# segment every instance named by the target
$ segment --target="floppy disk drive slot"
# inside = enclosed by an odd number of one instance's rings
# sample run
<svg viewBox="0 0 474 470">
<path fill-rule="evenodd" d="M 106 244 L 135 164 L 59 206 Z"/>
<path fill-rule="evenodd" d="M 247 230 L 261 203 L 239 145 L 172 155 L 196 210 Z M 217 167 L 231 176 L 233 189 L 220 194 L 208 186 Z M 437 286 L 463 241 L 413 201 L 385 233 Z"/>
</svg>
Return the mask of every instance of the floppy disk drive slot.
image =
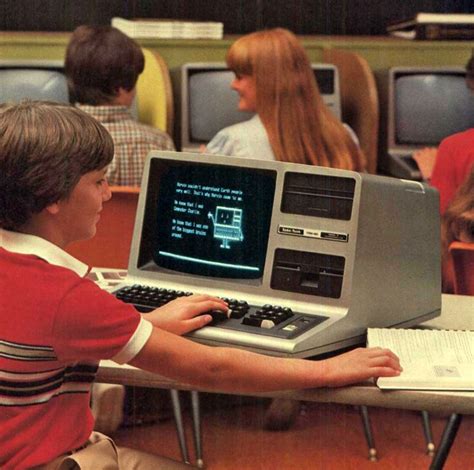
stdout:
<svg viewBox="0 0 474 470">
<path fill-rule="evenodd" d="M 327 297 L 339 298 L 341 293 L 345 261 L 343 257 L 338 256 L 283 249 L 276 249 L 272 272 L 271 285 L 273 289 L 312 295 Z"/>
</svg>

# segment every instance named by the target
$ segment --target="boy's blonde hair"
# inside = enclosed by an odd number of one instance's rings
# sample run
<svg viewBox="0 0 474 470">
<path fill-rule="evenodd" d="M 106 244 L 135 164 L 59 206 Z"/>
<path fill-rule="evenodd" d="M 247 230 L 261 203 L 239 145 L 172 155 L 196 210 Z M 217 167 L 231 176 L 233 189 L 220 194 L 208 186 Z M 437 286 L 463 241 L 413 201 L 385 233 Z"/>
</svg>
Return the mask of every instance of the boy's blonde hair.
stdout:
<svg viewBox="0 0 474 470">
<path fill-rule="evenodd" d="M 45 207 L 69 196 L 81 177 L 86 173 L 103 168 L 112 161 L 114 150 L 113 141 L 106 129 L 92 117 L 76 108 L 64 104 L 38 101 L 24 101 L 18 104 L 4 104 L 0 106 L 0 227 L 11 230 L 16 230 L 26 223 L 33 214 L 41 212 Z"/>
</svg>

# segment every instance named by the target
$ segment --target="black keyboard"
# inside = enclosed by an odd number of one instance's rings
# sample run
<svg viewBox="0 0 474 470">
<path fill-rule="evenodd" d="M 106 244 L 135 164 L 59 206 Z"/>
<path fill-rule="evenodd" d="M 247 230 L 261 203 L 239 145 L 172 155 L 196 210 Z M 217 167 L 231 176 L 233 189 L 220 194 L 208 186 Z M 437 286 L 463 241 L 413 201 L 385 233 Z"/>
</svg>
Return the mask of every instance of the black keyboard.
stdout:
<svg viewBox="0 0 474 470">
<path fill-rule="evenodd" d="M 226 312 L 219 310 L 214 310 L 202 313 L 210 314 L 213 318 L 211 325 L 217 325 L 231 329 L 250 330 L 255 331 L 255 327 L 266 334 L 287 337 L 293 337 L 327 319 L 325 316 L 307 316 L 294 313 L 291 308 L 268 304 L 261 306 L 249 305 L 246 301 L 222 297 L 230 309 L 230 317 Z M 192 295 L 192 292 L 134 284 L 130 286 L 126 286 L 113 293 L 118 299 L 131 304 L 140 312 L 147 313 L 179 297 Z"/>
</svg>

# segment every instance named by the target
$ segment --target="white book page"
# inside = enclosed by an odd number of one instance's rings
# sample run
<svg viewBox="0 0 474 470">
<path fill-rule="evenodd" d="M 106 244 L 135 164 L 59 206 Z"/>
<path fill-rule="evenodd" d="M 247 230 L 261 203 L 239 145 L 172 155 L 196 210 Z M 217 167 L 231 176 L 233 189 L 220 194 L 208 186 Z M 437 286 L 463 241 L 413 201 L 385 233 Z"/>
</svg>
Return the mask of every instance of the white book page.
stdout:
<svg viewBox="0 0 474 470">
<path fill-rule="evenodd" d="M 399 357 L 403 370 L 399 377 L 378 378 L 377 385 L 382 388 L 452 389 L 467 390 L 474 389 L 474 332 L 465 331 L 384 329 L 368 329 L 368 345 L 389 348 Z"/>
</svg>

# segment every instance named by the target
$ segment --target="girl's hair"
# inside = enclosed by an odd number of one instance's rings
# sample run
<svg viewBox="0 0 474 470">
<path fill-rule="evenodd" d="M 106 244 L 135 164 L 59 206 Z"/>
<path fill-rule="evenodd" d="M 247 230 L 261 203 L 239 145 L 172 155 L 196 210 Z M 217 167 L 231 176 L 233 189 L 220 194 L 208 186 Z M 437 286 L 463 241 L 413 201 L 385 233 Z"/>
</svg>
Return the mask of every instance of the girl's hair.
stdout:
<svg viewBox="0 0 474 470">
<path fill-rule="evenodd" d="M 277 28 L 252 33 L 242 37 L 235 42 L 228 51 L 226 59 L 229 68 L 237 75 L 249 75 L 255 78 L 257 101 L 257 111 L 267 132 L 271 146 L 277 160 L 318 165 L 359 171 L 365 168 L 364 156 L 345 128 L 325 105 L 319 92 L 307 54 L 295 35 L 286 29 Z"/>
<path fill-rule="evenodd" d="M 448 252 L 449 246 L 453 241 L 458 240 L 474 243 L 474 165 L 467 178 L 459 188 L 455 196 L 443 215 L 441 229 L 442 255 L 443 273 L 446 273 L 449 265 Z M 442 285 L 444 291 L 449 290 L 449 286 Z M 443 283 L 447 281 L 449 276 L 444 276 Z"/>
</svg>

